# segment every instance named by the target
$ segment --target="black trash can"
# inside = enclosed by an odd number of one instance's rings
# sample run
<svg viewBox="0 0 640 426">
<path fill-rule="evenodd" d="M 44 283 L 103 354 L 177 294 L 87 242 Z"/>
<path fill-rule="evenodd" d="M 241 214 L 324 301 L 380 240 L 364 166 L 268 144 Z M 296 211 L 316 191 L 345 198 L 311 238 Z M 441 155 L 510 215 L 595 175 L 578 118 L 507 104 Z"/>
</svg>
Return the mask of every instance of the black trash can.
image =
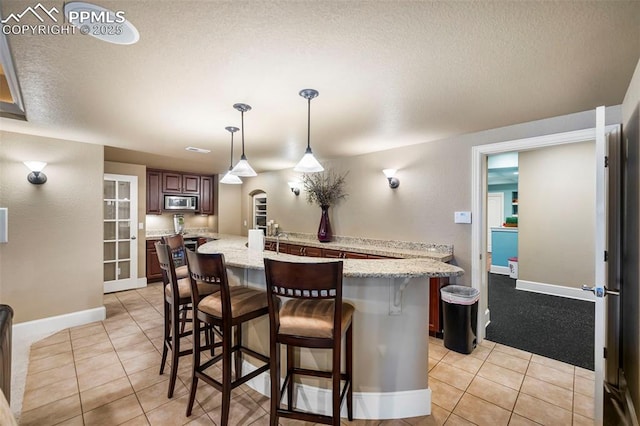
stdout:
<svg viewBox="0 0 640 426">
<path fill-rule="evenodd" d="M 462 354 L 470 354 L 476 346 L 477 315 L 478 309 L 478 302 L 480 294 L 479 290 L 471 287 L 455 285 L 449 285 L 441 289 L 441 296 L 443 308 L 443 329 L 444 345 L 446 348 Z"/>
</svg>

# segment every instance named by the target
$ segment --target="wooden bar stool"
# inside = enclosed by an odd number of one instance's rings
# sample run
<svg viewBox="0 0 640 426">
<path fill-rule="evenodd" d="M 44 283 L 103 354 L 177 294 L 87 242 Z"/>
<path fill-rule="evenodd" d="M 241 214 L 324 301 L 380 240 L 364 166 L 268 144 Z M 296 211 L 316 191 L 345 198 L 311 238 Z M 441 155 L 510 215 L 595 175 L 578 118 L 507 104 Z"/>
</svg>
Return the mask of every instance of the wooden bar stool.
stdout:
<svg viewBox="0 0 640 426">
<path fill-rule="evenodd" d="M 354 306 L 342 302 L 342 262 L 308 263 L 295 263 L 264 259 L 270 320 L 271 396 L 270 425 L 277 426 L 279 417 L 289 418 L 318 423 L 339 425 L 341 404 L 346 397 L 348 420 L 353 420 L 352 355 L 352 327 Z M 332 401 L 332 416 L 297 410 L 293 405 L 294 375 L 322 377 L 331 379 Z M 332 371 L 319 371 L 296 366 L 293 347 L 332 349 Z M 286 373 L 283 385 L 280 388 L 280 344 L 286 345 Z M 346 335 L 345 362 L 346 372 L 341 374 L 341 340 Z M 281 401 L 285 388 L 287 392 L 287 408 L 281 408 Z M 341 381 L 345 382 L 341 391 Z"/>
<path fill-rule="evenodd" d="M 223 254 L 204 254 L 186 251 L 191 278 L 191 293 L 194 310 L 193 364 L 191 390 L 186 415 L 190 417 L 195 399 L 198 381 L 200 379 L 222 392 L 222 400 L 221 425 L 228 425 L 230 407 L 231 391 L 244 383 L 269 369 L 269 358 L 242 345 L 242 323 L 268 314 L 266 292 L 242 286 L 230 286 Z M 212 327 L 214 326 L 221 330 L 223 352 L 202 363 L 200 355 L 200 322 Z M 242 376 L 242 356 L 243 352 L 265 363 L 254 371 Z M 220 292 L 203 297 L 196 282 L 213 283 L 220 285 Z M 222 360 L 222 383 L 207 374 L 205 370 Z M 235 354 L 235 380 L 232 380 L 231 369 L 232 354 Z M 235 335 L 235 342 L 231 341 Z"/>
<path fill-rule="evenodd" d="M 171 367 L 168 394 L 168 399 L 173 396 L 177 374 L 179 360 L 180 356 L 192 354 L 192 349 L 180 350 L 180 342 L 181 338 L 191 335 L 192 331 L 184 331 L 184 323 L 191 320 L 186 318 L 186 313 L 191 303 L 190 278 L 178 279 L 170 246 L 159 242 L 155 245 L 160 266 L 163 272 L 163 281 L 165 286 L 164 309 L 164 334 L 163 349 L 160 370 L 159 374 L 163 374 L 169 349 L 171 353 Z M 206 296 L 219 290 L 219 286 L 215 285 L 198 283 L 199 291 Z M 213 345 L 213 333 L 209 333 L 207 339 L 207 346 Z M 183 312 L 184 317 L 180 319 L 180 312 Z M 182 323 L 182 331 L 178 325 Z"/>
</svg>

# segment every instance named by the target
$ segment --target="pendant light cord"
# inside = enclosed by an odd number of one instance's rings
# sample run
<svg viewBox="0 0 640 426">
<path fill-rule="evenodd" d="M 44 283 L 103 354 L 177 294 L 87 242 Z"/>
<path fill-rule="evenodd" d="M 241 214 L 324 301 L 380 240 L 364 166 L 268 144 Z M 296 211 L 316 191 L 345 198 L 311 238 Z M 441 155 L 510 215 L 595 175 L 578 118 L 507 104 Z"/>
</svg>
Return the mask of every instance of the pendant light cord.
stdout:
<svg viewBox="0 0 640 426">
<path fill-rule="evenodd" d="M 308 101 L 308 142 L 307 151 L 311 150 L 310 149 L 310 108 L 311 98 L 309 98 Z"/>
<path fill-rule="evenodd" d="M 242 137 L 242 156 L 243 160 L 245 158 L 244 141 L 244 122 L 243 117 L 244 119 L 244 111 L 241 111 L 241 119 Z"/>
<path fill-rule="evenodd" d="M 230 165 L 230 170 L 233 166 L 233 133 L 235 132 L 231 132 L 231 148 Z"/>
</svg>

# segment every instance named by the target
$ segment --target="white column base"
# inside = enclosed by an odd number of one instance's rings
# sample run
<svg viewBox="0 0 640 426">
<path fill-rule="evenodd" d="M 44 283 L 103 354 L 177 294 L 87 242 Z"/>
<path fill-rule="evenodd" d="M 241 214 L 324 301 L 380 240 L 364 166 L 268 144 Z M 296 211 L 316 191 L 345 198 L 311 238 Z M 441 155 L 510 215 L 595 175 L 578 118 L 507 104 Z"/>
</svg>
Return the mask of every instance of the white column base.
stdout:
<svg viewBox="0 0 640 426">
<path fill-rule="evenodd" d="M 374 419 L 378 420 L 397 419 L 431 415 L 431 390 L 428 388 L 410 391 L 388 392 L 353 392 L 353 419 Z M 331 390 L 300 384 L 296 384 L 294 389 L 295 399 L 294 403 L 297 408 L 327 415 L 331 414 Z M 270 396 L 270 378 L 268 373 L 263 373 L 249 381 L 246 384 L 263 395 Z M 250 372 L 257 368 L 244 359 L 243 364 L 243 372 Z M 347 410 L 346 403 L 342 404 L 340 417 L 347 418 Z"/>
</svg>

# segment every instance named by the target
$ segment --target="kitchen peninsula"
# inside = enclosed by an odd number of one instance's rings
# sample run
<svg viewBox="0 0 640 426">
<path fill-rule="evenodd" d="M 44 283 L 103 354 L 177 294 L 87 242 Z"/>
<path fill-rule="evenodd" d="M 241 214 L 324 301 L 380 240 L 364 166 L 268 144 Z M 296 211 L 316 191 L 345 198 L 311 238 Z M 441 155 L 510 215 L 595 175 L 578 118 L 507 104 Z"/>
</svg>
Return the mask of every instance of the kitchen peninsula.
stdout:
<svg viewBox="0 0 640 426">
<path fill-rule="evenodd" d="M 430 277 L 446 278 L 460 276 L 465 272 L 460 268 L 427 256 L 450 258 L 451 254 L 434 250 L 424 249 L 424 257 L 417 256 L 420 250 L 415 250 L 415 256 L 406 258 L 343 259 L 343 299 L 355 306 L 354 325 L 354 417 L 362 419 L 384 419 L 413 417 L 431 414 L 431 392 L 428 386 L 428 334 Z M 250 250 L 246 247 L 247 237 L 218 235 L 218 239 L 205 244 L 198 249 L 204 253 L 223 253 L 230 272 L 248 286 L 265 289 L 264 258 L 295 262 L 327 262 L 335 259 Z M 297 389 L 297 404 L 303 409 L 328 410 L 330 405 L 329 393 L 315 382 L 305 383 Z M 268 319 L 255 320 L 248 328 L 250 346 L 262 353 L 268 353 L 269 344 Z M 329 355 L 321 351 L 300 351 L 301 362 L 311 367 L 325 368 L 330 361 Z M 387 250 L 381 246 L 373 248 L 378 256 L 397 257 L 401 251 L 397 242 L 389 241 Z M 263 374 L 249 384 L 262 393 L 269 393 L 268 376 Z M 341 250 L 347 249 L 361 252 L 362 248 L 342 243 Z"/>
</svg>

